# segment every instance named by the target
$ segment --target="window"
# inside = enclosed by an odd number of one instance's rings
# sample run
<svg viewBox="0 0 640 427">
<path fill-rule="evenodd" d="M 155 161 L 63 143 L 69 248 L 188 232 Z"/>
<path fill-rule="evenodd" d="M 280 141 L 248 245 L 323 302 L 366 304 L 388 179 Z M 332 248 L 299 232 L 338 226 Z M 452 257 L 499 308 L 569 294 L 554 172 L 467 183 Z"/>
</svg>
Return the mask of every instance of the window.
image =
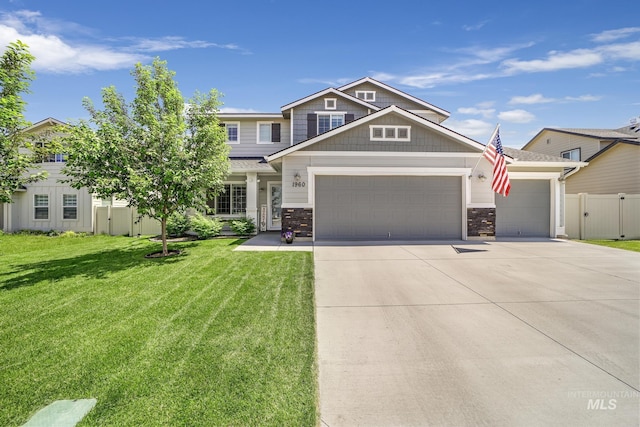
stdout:
<svg viewBox="0 0 640 427">
<path fill-rule="evenodd" d="M 326 98 L 324 99 L 325 105 L 325 109 L 328 110 L 335 110 L 337 107 L 337 99 L 335 98 Z"/>
<path fill-rule="evenodd" d="M 77 195 L 73 194 L 63 194 L 63 220 L 77 220 Z"/>
<path fill-rule="evenodd" d="M 67 153 L 52 153 L 46 152 L 48 143 L 44 142 L 36 142 L 35 145 L 39 153 L 39 161 L 43 163 L 61 163 L 66 161 L 67 157 Z"/>
<path fill-rule="evenodd" d="M 372 141 L 410 141 L 410 126 L 377 126 L 373 125 L 375 126 L 370 126 L 370 137 Z"/>
<path fill-rule="evenodd" d="M 342 125 L 344 124 L 344 114 L 318 114 L 317 116 L 318 130 L 318 134 L 320 134 Z"/>
<path fill-rule="evenodd" d="M 224 123 L 225 129 L 226 127 L 227 139 L 227 143 L 233 144 L 237 144 L 239 141 L 239 128 L 240 126 L 239 122 L 235 122 L 231 123 Z"/>
<path fill-rule="evenodd" d="M 214 200 L 210 200 L 207 204 L 209 207 L 215 209 L 215 213 L 219 215 L 243 215 L 246 211 L 246 201 L 247 197 L 246 192 L 246 184 L 225 184 L 224 188 L 224 192 L 219 194 Z"/>
<path fill-rule="evenodd" d="M 568 159 L 576 161 L 580 161 L 581 153 L 580 148 L 575 148 L 577 149 L 572 149 L 561 153 L 562 158 Z"/>
<path fill-rule="evenodd" d="M 34 220 L 49 220 L 49 203 L 48 205 L 49 196 L 45 194 L 35 194 L 34 197 Z"/>
<path fill-rule="evenodd" d="M 355 93 L 357 98 L 370 102 L 375 102 L 376 96 L 375 97 L 376 93 L 375 91 L 356 91 Z"/>
<path fill-rule="evenodd" d="M 263 144 L 268 144 L 276 142 L 280 142 L 280 123 L 262 122 L 258 122 L 257 127 L 257 133 L 258 135 L 257 142 Z"/>
</svg>

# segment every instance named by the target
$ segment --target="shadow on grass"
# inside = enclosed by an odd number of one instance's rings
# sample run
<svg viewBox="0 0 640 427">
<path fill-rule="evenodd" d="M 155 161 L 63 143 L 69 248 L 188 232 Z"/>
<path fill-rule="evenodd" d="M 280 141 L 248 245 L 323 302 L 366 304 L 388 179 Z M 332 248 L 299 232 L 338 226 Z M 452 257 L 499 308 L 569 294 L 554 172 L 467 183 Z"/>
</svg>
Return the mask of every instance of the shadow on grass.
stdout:
<svg viewBox="0 0 640 427">
<path fill-rule="evenodd" d="M 162 258 L 145 259 L 145 255 L 154 251 L 154 246 L 148 246 L 129 248 L 118 248 L 88 253 L 74 257 L 54 259 L 45 261 L 28 263 L 11 266 L 8 272 L 0 273 L 0 291 L 14 289 L 26 286 L 31 286 L 43 281 L 49 282 L 67 279 L 74 277 L 82 277 L 98 279 L 104 278 L 110 274 L 139 267 L 180 263 L 188 254 L 183 250 L 196 245 L 194 244 L 181 244 L 178 248 L 183 251 L 180 255 Z"/>
</svg>

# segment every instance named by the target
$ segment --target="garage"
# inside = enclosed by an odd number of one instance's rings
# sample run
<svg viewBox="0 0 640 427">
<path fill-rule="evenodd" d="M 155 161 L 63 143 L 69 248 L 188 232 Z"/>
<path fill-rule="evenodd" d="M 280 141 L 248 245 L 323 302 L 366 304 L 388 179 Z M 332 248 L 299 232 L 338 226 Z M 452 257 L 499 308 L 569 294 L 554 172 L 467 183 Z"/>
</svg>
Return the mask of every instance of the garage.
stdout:
<svg viewBox="0 0 640 427">
<path fill-rule="evenodd" d="M 415 240 L 462 239 L 462 178 L 457 176 L 331 176 L 316 176 L 315 181 L 314 233 L 317 240 Z"/>
<path fill-rule="evenodd" d="M 496 236 L 501 237 L 550 237 L 550 184 L 549 180 L 511 180 L 511 190 L 507 198 L 496 194 Z"/>
</svg>

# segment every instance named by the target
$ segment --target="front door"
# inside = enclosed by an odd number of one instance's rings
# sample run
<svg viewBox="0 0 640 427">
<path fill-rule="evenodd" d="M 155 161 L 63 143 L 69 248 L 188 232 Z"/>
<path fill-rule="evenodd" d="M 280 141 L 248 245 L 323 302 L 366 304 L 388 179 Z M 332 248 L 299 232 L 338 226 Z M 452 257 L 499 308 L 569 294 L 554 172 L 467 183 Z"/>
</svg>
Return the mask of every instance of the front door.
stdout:
<svg viewBox="0 0 640 427">
<path fill-rule="evenodd" d="M 282 184 L 280 183 L 270 182 L 268 185 L 269 196 L 268 200 L 269 204 L 268 209 L 268 221 L 267 226 L 268 230 L 281 230 L 281 215 L 282 193 Z"/>
</svg>

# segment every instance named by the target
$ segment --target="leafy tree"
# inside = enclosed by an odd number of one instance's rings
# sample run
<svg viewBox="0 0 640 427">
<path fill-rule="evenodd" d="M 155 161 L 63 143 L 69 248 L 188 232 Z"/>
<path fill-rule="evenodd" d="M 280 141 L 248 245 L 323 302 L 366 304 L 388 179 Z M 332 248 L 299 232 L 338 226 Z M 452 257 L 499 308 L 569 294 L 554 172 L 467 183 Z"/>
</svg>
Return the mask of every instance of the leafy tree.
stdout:
<svg viewBox="0 0 640 427">
<path fill-rule="evenodd" d="M 65 128 L 62 141 L 69 156 L 63 171 L 74 188 L 86 187 L 101 197 L 115 196 L 127 202 L 141 213 L 160 220 L 162 227 L 163 255 L 168 255 L 166 237 L 167 219 L 174 213 L 191 207 L 205 209 L 207 192 L 218 193 L 223 190 L 224 180 L 229 171 L 228 150 L 224 128 L 219 125 L 217 110 L 220 104 L 217 90 L 212 90 L 207 94 L 196 93 L 186 105 L 174 79 L 175 73 L 167 69 L 166 62 L 156 58 L 151 65 L 136 64 L 132 74 L 136 83 L 136 96 L 130 105 L 113 86 L 102 89 L 103 110 L 96 109 L 90 99 L 85 98 L 83 103 L 90 115 L 90 119 Z"/>
<path fill-rule="evenodd" d="M 13 193 L 25 184 L 37 181 L 46 177 L 46 173 L 41 171 L 36 174 L 30 171 L 34 166 L 34 148 L 22 130 L 31 124 L 24 119 L 25 102 L 22 98 L 22 94 L 29 93 L 29 83 L 34 79 L 35 75 L 30 66 L 35 58 L 28 52 L 28 46 L 20 41 L 17 41 L 9 44 L 0 61 L 0 203 L 11 203 Z"/>
</svg>

